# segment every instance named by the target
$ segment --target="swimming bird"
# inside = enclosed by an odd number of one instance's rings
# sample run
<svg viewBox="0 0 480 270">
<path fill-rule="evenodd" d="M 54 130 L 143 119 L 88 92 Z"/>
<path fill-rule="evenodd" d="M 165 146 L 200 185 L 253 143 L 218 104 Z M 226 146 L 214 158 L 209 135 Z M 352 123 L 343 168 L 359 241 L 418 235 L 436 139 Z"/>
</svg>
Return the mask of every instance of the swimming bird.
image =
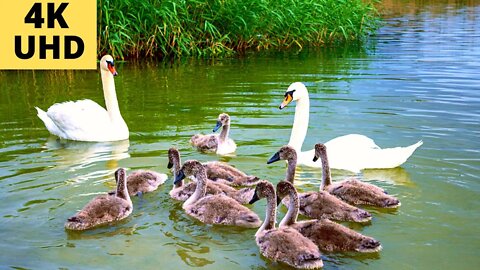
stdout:
<svg viewBox="0 0 480 270">
<path fill-rule="evenodd" d="M 222 126 L 222 130 L 220 134 L 210 134 L 206 135 L 198 134 L 191 136 L 190 143 L 194 146 L 200 151 L 205 152 L 215 152 L 220 155 L 223 155 L 235 152 L 237 147 L 234 141 L 229 137 L 230 123 L 230 116 L 225 113 L 221 113 L 218 117 L 217 123 L 213 130 L 214 133 Z"/>
<path fill-rule="evenodd" d="M 321 258 L 321 254 L 317 246 L 309 239 L 305 237 L 296 230 L 288 227 L 275 228 L 276 216 L 276 195 L 274 186 L 269 181 L 261 181 L 256 185 L 255 193 L 250 202 L 252 204 L 263 198 L 267 199 L 266 217 L 262 225 L 256 233 L 255 236 L 256 243 L 259 248 L 262 255 L 272 261 L 284 263 L 290 266 L 300 269 L 314 269 L 323 267 L 323 262 Z"/>
<path fill-rule="evenodd" d="M 149 170 L 138 170 L 133 172 L 127 176 L 127 185 L 130 196 L 140 195 L 144 193 L 152 192 L 158 189 L 158 187 L 166 181 L 168 175 Z M 108 193 L 111 195 L 115 194 L 115 190 Z"/>
<path fill-rule="evenodd" d="M 382 149 L 371 139 L 363 135 L 355 134 L 349 134 L 332 139 L 324 144 L 327 145 L 331 168 L 359 172 L 363 169 L 388 168 L 394 168 L 399 166 L 404 163 L 423 142 L 419 141 L 412 145 L 405 147 L 399 147 Z M 290 85 L 285 93 L 285 97 L 279 108 L 282 109 L 292 101 L 296 101 L 295 116 L 290 139 L 288 145 L 292 146 L 298 153 L 298 165 L 304 165 L 310 167 L 321 167 L 320 162 L 313 162 L 314 153 L 314 149 L 302 153 L 301 149 L 307 133 L 309 121 L 309 110 L 310 104 L 308 91 L 304 84 L 299 82 L 295 82 Z"/>
<path fill-rule="evenodd" d="M 238 190 L 221 182 L 208 179 L 206 184 L 207 188 L 206 194 L 210 194 L 212 195 L 219 194 L 223 194 L 234 199 L 242 204 L 247 204 L 253 194 L 254 190 L 253 188 L 243 188 Z M 190 182 L 185 185 L 182 180 L 174 184 L 171 191 L 169 193 L 172 198 L 177 200 L 184 201 L 188 199 L 195 191 L 197 183 L 195 182 Z M 180 153 L 176 148 L 171 147 L 168 152 L 169 164 L 168 162 L 167 168 L 172 169 L 174 177 L 180 170 L 181 161 L 180 160 Z M 202 164 L 205 168 L 208 173 L 209 166 Z"/>
<path fill-rule="evenodd" d="M 133 207 L 126 184 L 126 173 L 125 169 L 121 168 L 115 172 L 115 176 L 117 183 L 116 193 L 113 195 L 106 194 L 98 196 L 93 199 L 81 210 L 76 214 L 68 219 L 64 227 L 69 230 L 87 230 L 95 227 L 124 219 L 132 213 Z"/>
<path fill-rule="evenodd" d="M 232 198 L 222 194 L 210 195 L 206 195 L 207 185 L 207 178 L 205 169 L 201 163 L 195 160 L 189 160 L 184 163 L 180 170 L 176 173 L 174 185 L 184 178 L 193 176 L 197 183 L 195 191 L 183 204 L 182 206 L 186 213 L 192 217 L 202 222 L 207 224 L 230 225 L 249 228 L 256 228 L 260 226 L 261 221 L 257 214 L 248 208 L 242 205 Z"/>
<path fill-rule="evenodd" d="M 215 161 L 210 161 L 203 164 L 206 169 L 208 178 L 213 181 L 236 187 L 241 186 L 251 186 L 256 185 L 260 179 L 256 176 L 248 175 L 236 168 L 227 163 L 223 162 Z"/>
<path fill-rule="evenodd" d="M 317 191 L 312 191 L 298 194 L 300 203 L 300 213 L 311 218 L 319 219 L 326 218 L 341 221 L 364 222 L 370 221 L 372 217 L 370 213 L 361 209 L 350 205 L 327 192 L 322 190 Z M 285 180 L 293 184 L 294 184 L 294 179 L 296 167 L 297 153 L 294 148 L 288 145 L 285 145 L 269 159 L 268 164 L 281 160 L 287 160 L 288 165 Z M 284 205 L 289 205 L 286 197 L 283 201 Z"/>
<path fill-rule="evenodd" d="M 345 226 L 331 221 L 327 219 L 320 219 L 300 221 L 298 223 L 297 219 L 299 208 L 299 201 L 297 191 L 291 182 L 281 181 L 277 184 L 276 193 L 279 199 L 289 197 L 288 212 L 281 221 L 279 225 L 281 227 L 288 226 L 298 231 L 304 236 L 311 240 L 322 250 L 330 252 L 347 251 L 354 251 L 367 253 L 372 252 L 379 252 L 382 248 L 380 242 L 371 237 L 365 236 Z"/>
<path fill-rule="evenodd" d="M 115 141 L 124 140 L 129 138 L 129 130 L 120 112 L 115 89 L 114 79 L 113 77 L 117 75 L 112 56 L 106 55 L 101 58 L 100 67 L 104 96 L 107 110 L 91 100 L 87 99 L 76 101 L 69 101 L 52 105 L 46 112 L 41 109 L 36 107 L 38 117 L 43 121 L 47 129 L 50 133 L 63 139 L 82 141 Z"/>
<path fill-rule="evenodd" d="M 322 164 L 322 178 L 321 189 L 333 195 L 350 204 L 357 205 L 369 205 L 386 208 L 395 208 L 401 205 L 400 201 L 396 198 L 386 193 L 386 191 L 379 187 L 372 184 L 363 182 L 357 179 L 352 177 L 342 181 L 334 183 L 331 180 L 331 175 L 327 153 L 327 147 L 323 144 L 319 143 L 315 145 L 315 153 L 314 160 L 317 160 L 320 156 Z"/>
</svg>

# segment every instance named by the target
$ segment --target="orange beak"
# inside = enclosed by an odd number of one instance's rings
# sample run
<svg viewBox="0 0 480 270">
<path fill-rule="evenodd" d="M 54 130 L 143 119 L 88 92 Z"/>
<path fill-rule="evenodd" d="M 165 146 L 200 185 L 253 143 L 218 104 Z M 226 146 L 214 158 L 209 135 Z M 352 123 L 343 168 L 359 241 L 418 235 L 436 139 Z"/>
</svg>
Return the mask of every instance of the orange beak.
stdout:
<svg viewBox="0 0 480 270">
<path fill-rule="evenodd" d="M 292 95 L 289 93 L 287 93 L 284 100 L 283 101 L 279 107 L 279 109 L 282 109 L 288 105 L 293 99 Z"/>
<path fill-rule="evenodd" d="M 108 62 L 108 67 L 109 71 L 114 75 L 112 76 L 117 76 L 118 74 L 118 72 L 116 70 L 114 65 L 109 63 Z"/>
</svg>

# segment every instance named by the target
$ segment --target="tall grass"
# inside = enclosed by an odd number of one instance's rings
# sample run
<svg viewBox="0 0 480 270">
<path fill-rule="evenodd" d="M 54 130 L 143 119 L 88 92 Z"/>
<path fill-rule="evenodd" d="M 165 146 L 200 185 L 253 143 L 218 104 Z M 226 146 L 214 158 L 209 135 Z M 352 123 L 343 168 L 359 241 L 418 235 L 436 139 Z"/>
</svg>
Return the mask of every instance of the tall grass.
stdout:
<svg viewBox="0 0 480 270">
<path fill-rule="evenodd" d="M 375 30 L 377 23 L 377 13 L 373 5 L 361 0 L 98 0 L 98 54 L 109 53 L 120 58 L 176 58 L 188 56 L 210 57 L 219 56 L 227 56 L 253 49 L 257 50 L 273 48 L 288 48 L 294 46 L 299 47 L 336 42 L 345 42 L 362 39 Z"/>
</svg>

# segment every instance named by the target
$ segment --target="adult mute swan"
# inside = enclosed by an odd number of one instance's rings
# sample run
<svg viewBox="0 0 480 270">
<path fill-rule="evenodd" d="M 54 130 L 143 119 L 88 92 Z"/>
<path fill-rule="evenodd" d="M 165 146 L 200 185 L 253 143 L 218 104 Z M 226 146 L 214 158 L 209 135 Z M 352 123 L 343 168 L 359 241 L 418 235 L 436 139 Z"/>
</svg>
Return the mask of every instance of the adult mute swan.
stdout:
<svg viewBox="0 0 480 270">
<path fill-rule="evenodd" d="M 88 99 L 76 101 L 69 101 L 52 105 L 46 112 L 36 106 L 38 116 L 44 123 L 48 131 L 52 134 L 64 139 L 80 141 L 115 141 L 124 140 L 129 138 L 129 130 L 120 112 L 116 94 L 113 76 L 117 76 L 112 56 L 104 55 L 100 62 L 100 70 L 102 81 L 104 95 L 107 111 L 102 107 L 93 101 Z"/>
<path fill-rule="evenodd" d="M 331 168 L 359 172 L 363 169 L 395 168 L 404 163 L 423 142 L 419 141 L 412 145 L 405 147 L 399 147 L 383 149 L 376 145 L 373 140 L 363 135 L 355 134 L 349 134 L 332 139 L 324 144 L 327 146 Z M 313 162 L 314 153 L 314 149 L 302 152 L 301 149 L 306 136 L 309 120 L 309 96 L 308 91 L 304 84 L 300 82 L 295 82 L 290 85 L 285 93 L 285 97 L 278 109 L 282 109 L 292 101 L 296 101 L 296 106 L 293 127 L 288 145 L 292 146 L 298 152 L 298 164 L 307 166 L 320 168 L 322 165 L 320 161 Z"/>
</svg>

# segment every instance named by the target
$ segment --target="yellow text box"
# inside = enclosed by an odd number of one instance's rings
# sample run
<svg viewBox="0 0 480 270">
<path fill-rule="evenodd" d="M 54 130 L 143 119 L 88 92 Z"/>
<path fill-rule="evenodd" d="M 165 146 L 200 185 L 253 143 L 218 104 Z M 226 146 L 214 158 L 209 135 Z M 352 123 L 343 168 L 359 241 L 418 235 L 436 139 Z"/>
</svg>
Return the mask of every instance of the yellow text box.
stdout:
<svg viewBox="0 0 480 270">
<path fill-rule="evenodd" d="M 0 69 L 96 69 L 96 35 L 97 30 L 96 25 L 96 0 L 1 0 L 0 5 Z M 30 22 L 37 22 L 40 28 L 35 28 L 35 23 L 25 23 L 25 17 Z M 84 47 L 81 54 L 79 48 L 82 43 Z M 62 17 L 66 24 L 61 23 Z M 33 8 L 35 12 L 29 14 Z M 46 59 L 41 59 L 42 55 Z M 59 59 L 54 59 L 56 55 Z"/>
</svg>

